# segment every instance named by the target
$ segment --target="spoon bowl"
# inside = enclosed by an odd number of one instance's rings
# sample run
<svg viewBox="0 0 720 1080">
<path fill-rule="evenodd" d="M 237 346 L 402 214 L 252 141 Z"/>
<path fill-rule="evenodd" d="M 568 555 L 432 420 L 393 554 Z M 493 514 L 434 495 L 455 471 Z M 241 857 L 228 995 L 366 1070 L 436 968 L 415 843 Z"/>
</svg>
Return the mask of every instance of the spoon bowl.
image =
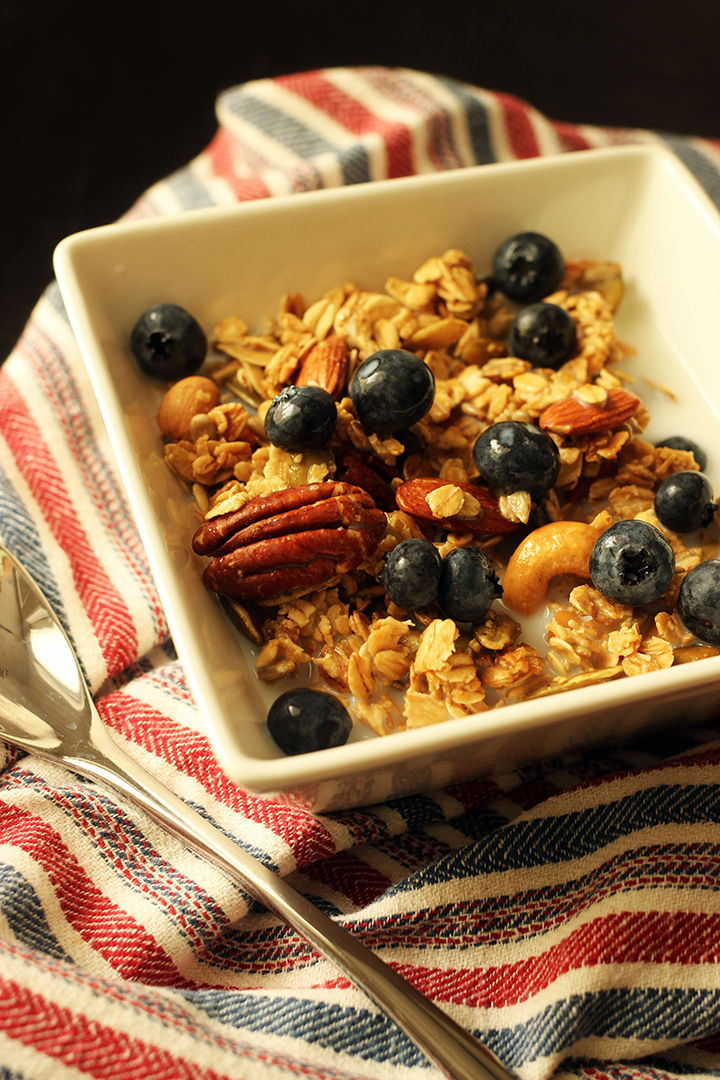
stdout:
<svg viewBox="0 0 720 1080">
<path fill-rule="evenodd" d="M 28 750 L 46 753 L 64 751 L 84 740 L 91 730 L 94 707 L 71 645 L 45 597 L 33 580 L 4 549 L 0 549 L 0 715 L 2 719 L 2 733 L 7 740 Z"/>
</svg>

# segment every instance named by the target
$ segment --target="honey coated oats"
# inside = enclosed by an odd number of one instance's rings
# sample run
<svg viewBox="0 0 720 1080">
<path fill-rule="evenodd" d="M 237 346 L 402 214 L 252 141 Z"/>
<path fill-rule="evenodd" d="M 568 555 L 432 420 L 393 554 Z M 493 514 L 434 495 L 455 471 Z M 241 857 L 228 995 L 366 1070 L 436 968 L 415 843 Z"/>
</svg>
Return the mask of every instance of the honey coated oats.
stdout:
<svg viewBox="0 0 720 1080">
<path fill-rule="evenodd" d="M 383 292 L 370 291 L 342 281 L 318 299 L 287 293 L 259 333 L 253 333 L 239 315 L 231 315 L 216 326 L 212 343 L 219 357 L 206 368 L 205 388 L 193 386 L 193 399 L 171 388 L 182 400 L 164 424 L 166 462 L 191 487 L 199 520 L 220 522 L 258 497 L 277 494 L 279 509 L 288 506 L 288 490 L 318 484 L 342 481 L 366 490 L 381 513 L 380 525 L 369 508 L 358 511 L 376 535 L 360 562 L 344 570 L 341 557 L 322 579 L 251 601 L 226 598 L 227 611 L 255 646 L 258 678 L 285 689 L 294 679 L 341 695 L 355 719 L 379 735 L 426 725 L 577 687 L 655 670 L 720 652 L 695 640 L 674 612 L 683 575 L 718 551 L 712 527 L 693 536 L 692 544 L 665 529 L 676 559 L 673 581 L 653 610 L 613 602 L 576 574 L 573 561 L 555 563 L 542 649 L 525 641 L 524 618 L 497 602 L 478 626 L 459 626 L 434 606 L 411 614 L 391 603 L 378 577 L 385 556 L 402 540 L 431 538 L 442 558 L 457 548 L 476 547 L 487 554 L 501 575 L 517 539 L 535 525 L 579 523 L 590 539 L 616 521 L 638 519 L 658 525 L 653 509 L 656 487 L 674 472 L 699 469 L 692 452 L 651 445 L 643 436 L 649 417 L 621 364 L 634 354 L 617 336 L 613 319 L 624 291 L 617 263 L 567 262 L 558 290 L 543 299 L 566 311 L 574 325 L 578 341 L 572 357 L 554 370 L 508 354 L 508 335 L 515 315 L 478 275 L 469 257 L 454 248 L 421 264 L 409 280 L 389 276 Z M 560 454 L 560 473 L 553 488 L 536 501 L 526 492 L 511 492 L 483 507 L 472 450 L 480 433 L 501 419 L 537 423 L 541 415 Z M 384 349 L 401 349 L 416 355 L 432 372 L 436 386 L 431 408 L 402 440 L 365 430 L 347 390 L 361 362 Z M 336 399 L 338 418 L 328 446 L 294 454 L 269 443 L 263 423 L 273 400 L 289 385 L 323 386 Z M 424 499 L 426 509 L 418 516 L 418 502 L 394 494 L 411 480 L 413 499 Z M 485 512 L 493 528 L 479 533 L 468 526 Z M 172 423 L 181 408 L 191 413 L 179 431 Z"/>
</svg>

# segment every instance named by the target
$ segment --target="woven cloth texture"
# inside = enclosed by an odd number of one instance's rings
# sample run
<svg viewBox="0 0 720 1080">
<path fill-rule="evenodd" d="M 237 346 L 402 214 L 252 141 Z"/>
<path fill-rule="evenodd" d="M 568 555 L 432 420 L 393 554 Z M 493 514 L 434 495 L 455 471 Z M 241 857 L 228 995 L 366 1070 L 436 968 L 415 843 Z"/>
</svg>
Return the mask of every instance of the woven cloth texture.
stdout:
<svg viewBox="0 0 720 1080">
<path fill-rule="evenodd" d="M 94 396 L 56 285 L 48 286 L 0 375 L 0 541 L 29 568 L 48 595 L 75 645 L 101 714 L 123 748 L 196 808 L 255 852 L 489 1046 L 517 1076 L 669 1077 L 720 1073 L 720 731 L 711 723 L 699 731 L 682 727 L 616 750 L 579 754 L 505 775 L 369 807 L 318 815 L 251 795 L 229 782 L 215 762 L 172 641 Z M 289 1078 L 411 1080 L 439 1075 L 412 1044 L 328 963 L 274 917 L 247 903 L 240 889 L 110 790 L 0 743 L 0 1080 Z M 189 165 L 151 187 L 127 213 L 140 218 L 305 190 L 626 143 L 663 142 L 675 152 L 720 206 L 720 143 L 637 130 L 611 130 L 552 121 L 521 100 L 417 71 L 370 67 L 318 71 L 244 84 L 218 97 L 216 137 Z"/>
</svg>

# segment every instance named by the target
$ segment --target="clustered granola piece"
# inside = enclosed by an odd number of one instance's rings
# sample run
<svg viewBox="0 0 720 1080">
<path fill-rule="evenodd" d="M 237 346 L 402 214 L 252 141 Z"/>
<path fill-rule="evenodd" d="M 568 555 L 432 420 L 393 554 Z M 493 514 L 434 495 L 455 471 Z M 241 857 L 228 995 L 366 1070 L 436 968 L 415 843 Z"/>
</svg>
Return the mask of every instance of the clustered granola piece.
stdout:
<svg viewBox="0 0 720 1080">
<path fill-rule="evenodd" d="M 360 452 L 396 474 L 390 486 L 427 476 L 447 481 L 427 499 L 435 518 L 472 516 L 474 500 L 458 487 L 479 477 L 471 452 L 478 435 L 496 420 L 536 421 L 548 408 L 571 397 L 582 405 L 601 405 L 633 379 L 617 366 L 634 352 L 615 335 L 614 316 L 624 290 L 617 263 L 569 262 L 559 291 L 545 299 L 566 309 L 577 326 L 576 354 L 557 370 L 532 368 L 531 363 L 508 355 L 507 337 L 514 315 L 477 278 L 472 261 L 458 249 L 426 260 L 408 280 L 388 277 L 384 292 L 367 291 L 345 281 L 308 305 L 298 293 L 282 296 L 277 315 L 256 335 L 235 315 L 216 326 L 212 344 L 225 358 L 208 369 L 228 400 L 193 419 L 189 438 L 166 441 L 166 462 L 193 487 L 198 514 L 207 520 L 240 508 L 259 495 L 333 477 L 343 451 Z M 250 614 L 262 645 L 256 660 L 257 675 L 271 685 L 311 669 L 311 682 L 350 697 L 350 711 L 377 734 L 423 726 L 591 683 L 657 669 L 718 651 L 695 645 L 672 612 L 683 576 L 693 565 L 714 555 L 718 546 L 709 535 L 694 549 L 669 533 L 678 564 L 662 610 L 656 616 L 611 602 L 590 585 L 574 585 L 565 601 L 552 603 L 545 656 L 523 641 L 521 625 L 494 608 L 470 638 L 436 611 L 416 612 L 416 620 L 390 602 L 377 578 L 385 554 L 403 539 L 426 537 L 426 529 L 409 513 L 389 511 L 385 533 L 374 559 L 318 590 L 290 597 Z M 562 459 L 559 480 L 541 503 L 546 519 L 593 521 L 604 507 L 606 523 L 635 517 L 658 524 L 653 512 L 655 488 L 671 472 L 698 468 L 691 453 L 653 446 L 641 436 L 649 418 L 642 404 L 627 421 L 608 430 L 580 434 L 551 432 Z M 430 366 L 437 386 L 431 411 L 414 427 L 419 449 L 364 430 L 346 393 L 359 362 L 388 347 L 412 351 Z M 292 454 L 267 444 L 263 419 L 274 396 L 290 383 L 311 381 L 324 372 L 338 407 L 335 435 L 325 450 Z M 442 557 L 458 546 L 477 545 L 502 565 L 501 537 L 450 531 L 436 543 Z M 510 522 L 527 523 L 533 506 L 527 493 L 512 493 L 500 499 L 500 511 Z"/>
</svg>

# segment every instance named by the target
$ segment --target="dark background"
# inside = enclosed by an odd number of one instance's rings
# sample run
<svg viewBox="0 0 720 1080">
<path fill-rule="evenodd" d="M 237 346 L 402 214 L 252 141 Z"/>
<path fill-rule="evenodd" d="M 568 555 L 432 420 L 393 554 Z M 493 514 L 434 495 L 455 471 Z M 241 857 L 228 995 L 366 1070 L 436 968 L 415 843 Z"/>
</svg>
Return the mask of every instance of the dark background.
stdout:
<svg viewBox="0 0 720 1080">
<path fill-rule="evenodd" d="M 720 5 L 714 0 L 681 4 L 674 0 L 572 0 L 455 0 L 378 3 L 252 0 L 124 2 L 0 0 L 0 67 L 3 222 L 0 226 L 0 361 L 11 350 L 37 297 L 52 277 L 51 251 L 64 234 L 113 221 L 151 184 L 199 154 L 215 131 L 214 103 L 217 92 L 247 80 L 327 66 L 370 64 L 412 67 L 520 96 L 554 119 L 624 127 L 637 127 L 720 139 Z"/>
</svg>

